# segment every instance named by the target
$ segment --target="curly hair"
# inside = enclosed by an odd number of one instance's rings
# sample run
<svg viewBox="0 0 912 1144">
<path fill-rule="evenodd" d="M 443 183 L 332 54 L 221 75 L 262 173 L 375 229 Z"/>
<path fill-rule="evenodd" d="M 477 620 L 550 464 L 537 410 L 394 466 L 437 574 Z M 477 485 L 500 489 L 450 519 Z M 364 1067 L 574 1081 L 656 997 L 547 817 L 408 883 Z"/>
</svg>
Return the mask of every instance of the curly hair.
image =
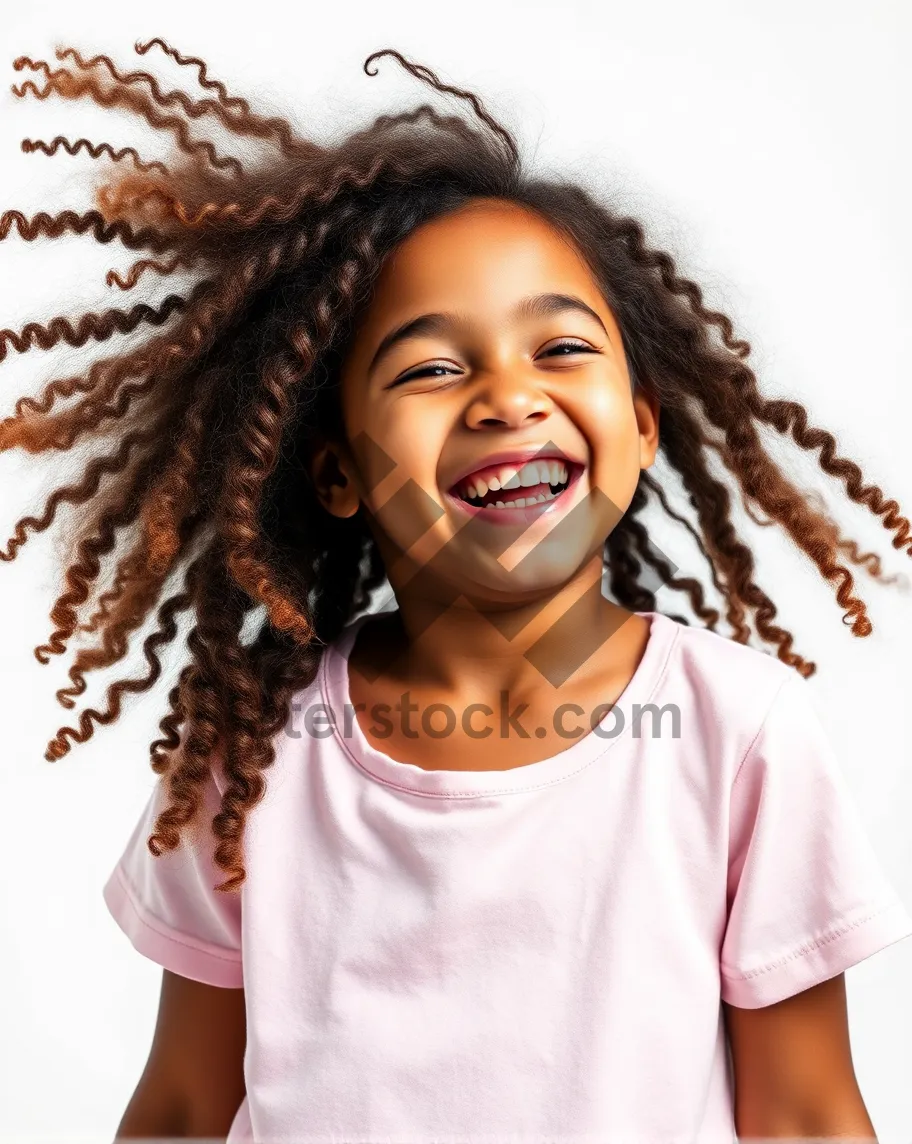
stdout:
<svg viewBox="0 0 912 1144">
<path fill-rule="evenodd" d="M 0 215 L 0 239 L 16 229 L 23 240 L 87 233 L 143 253 L 124 277 L 109 271 L 107 284 L 127 292 L 145 275 L 195 274 L 195 285 L 154 305 L 143 303 L 0 331 L 0 357 L 65 343 L 76 348 L 148 325 L 167 328 L 126 351 L 94 361 L 83 375 L 50 381 L 38 399 L 22 398 L 0 426 L 0 449 L 22 448 L 34 454 L 68 450 L 83 437 L 100 443 L 78 482 L 55 490 L 40 517 L 21 518 L 1 558 L 12 561 L 30 533 L 47 530 L 63 502 L 81 506 L 74 535 L 67 537 L 63 590 L 50 611 L 54 632 L 34 653 L 42 664 L 63 653 L 77 630 L 98 641 L 75 652 L 68 685 L 55 693 L 66 709 L 86 690 L 85 674 L 117 663 L 154 608 L 156 628 L 141 644 L 148 672 L 109 685 L 102 713 L 90 707 L 50 742 L 45 758 L 52 762 L 119 716 L 123 694 L 147 691 L 161 675 L 160 650 L 176 639 L 178 615 L 189 610 L 188 654 L 150 749 L 152 770 L 167 779 L 169 800 L 146 844 L 155 857 L 176 847 L 201 806 L 202 787 L 218 752 L 227 785 L 211 827 L 223 892 L 237 892 L 244 881 L 243 844 L 246 815 L 260 800 L 293 694 L 313 680 L 322 652 L 385 580 L 383 565 L 361 515 L 341 521 L 322 509 L 307 476 L 313 443 L 342 429 L 337 376 L 385 258 L 415 227 L 479 197 L 506 199 L 533 210 L 575 243 L 617 317 L 634 385 L 651 388 L 662 408 L 661 455 L 683 484 L 685 514 L 672 509 L 666 487 L 644 470 L 628 510 L 604 543 L 610 593 L 622 607 L 656 610 L 654 584 L 685 592 L 695 616 L 712 630 L 720 619 L 696 577 L 680 576 L 650 543 L 643 512 L 651 501 L 696 541 L 736 641 L 748 644 L 753 628 L 783 662 L 808 677 L 816 667 L 792 649 L 793 635 L 775 623 L 777 608 L 755 578 L 754 556 L 731 520 L 733 492 L 755 524 L 780 526 L 830 584 L 855 637 L 873 630 L 846 562 L 887 583 L 878 558 L 843 536 L 819 496 L 795 486 L 770 453 L 772 430 L 815 455 L 820 469 L 881 520 L 896 549 L 912 550 L 909 520 L 836 449 L 833 434 L 811 426 L 803 404 L 764 397 L 728 316 L 705 307 L 700 287 L 679 274 L 673 256 L 648 244 L 643 226 L 576 182 L 527 174 L 513 138 L 471 93 L 451 86 L 391 48 L 368 56 L 363 69 L 387 55 L 438 92 L 469 103 L 474 116 L 444 115 L 426 103 L 319 146 L 281 118 L 264 116 L 208 75 L 206 65 L 156 39 L 135 48 L 142 56 L 156 46 L 179 64 L 197 69 L 197 83 L 212 99 L 165 91 L 148 71 L 123 73 L 103 54 L 87 60 L 70 47 L 56 51 L 61 68 L 20 56 L 13 65 L 44 77 L 12 88 L 20 96 L 79 98 L 130 111 L 177 140 L 170 163 L 144 161 L 134 148 L 56 137 L 51 143 L 23 139 L 23 151 L 87 153 L 114 165 L 95 187 L 94 210 Z M 237 141 L 258 140 L 265 155 L 244 163 L 191 136 L 190 123 L 209 114 Z M 111 583 L 100 592 L 103 560 Z M 711 471 L 713 453 L 727 472 Z"/>
</svg>

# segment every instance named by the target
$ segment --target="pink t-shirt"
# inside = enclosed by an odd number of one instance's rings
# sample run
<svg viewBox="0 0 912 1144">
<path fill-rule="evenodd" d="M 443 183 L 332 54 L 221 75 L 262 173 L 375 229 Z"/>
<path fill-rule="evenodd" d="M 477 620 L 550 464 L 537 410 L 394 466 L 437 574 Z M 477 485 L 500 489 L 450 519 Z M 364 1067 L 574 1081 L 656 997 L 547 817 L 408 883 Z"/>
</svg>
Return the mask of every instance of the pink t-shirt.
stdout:
<svg viewBox="0 0 912 1144">
<path fill-rule="evenodd" d="M 912 932 L 912 920 L 878 862 L 804 681 L 771 655 L 645 610 L 652 627 L 644 657 L 612 714 L 561 752 L 545 760 L 503 771 L 431 771 L 394 760 L 373 747 L 349 715 L 347 655 L 365 615 L 345 629 L 277 741 L 265 798 L 247 818 L 245 885 L 240 896 L 213 892 L 221 879 L 205 830 L 157 860 L 145 847 L 165 790 L 158 784 L 103 892 L 107 907 L 139 952 L 178 974 L 210 984 L 246 989 L 246 1092 L 228 1142 L 581 1141 L 734 1141 L 733 1094 L 720 1000 L 748 1009 L 770 1005 L 842 972 Z M 208 821 L 217 812 L 225 778 L 215 763 L 206 792 Z M 335 713 L 336 728 L 318 718 L 304 731 L 304 710 L 318 703 Z M 655 726 L 642 704 L 674 705 Z"/>
</svg>

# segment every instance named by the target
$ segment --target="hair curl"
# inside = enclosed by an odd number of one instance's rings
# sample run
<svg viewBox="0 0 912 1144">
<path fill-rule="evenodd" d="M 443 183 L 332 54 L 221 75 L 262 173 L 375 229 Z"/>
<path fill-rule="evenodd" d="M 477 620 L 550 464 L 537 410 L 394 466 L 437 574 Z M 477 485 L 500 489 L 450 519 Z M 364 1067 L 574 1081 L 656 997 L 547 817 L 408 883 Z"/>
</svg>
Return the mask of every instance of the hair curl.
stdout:
<svg viewBox="0 0 912 1144">
<path fill-rule="evenodd" d="M 63 590 L 50 611 L 54 632 L 34 653 L 42 664 L 63 653 L 75 632 L 97 635 L 96 646 L 78 649 L 58 701 L 72 709 L 88 674 L 124 658 L 130 637 L 156 607 L 156 630 L 143 641 L 146 675 L 110 685 L 103 713 L 90 708 L 48 744 L 50 762 L 119 716 L 122 695 L 149 690 L 162 673 L 158 652 L 176 638 L 178 614 L 190 610 L 189 653 L 150 751 L 152 770 L 167 778 L 170 798 L 146 844 L 154 856 L 174 848 L 197 812 L 215 751 L 227 780 L 220 811 L 211 822 L 222 891 L 237 891 L 244 881 L 243 840 L 246 814 L 263 796 L 267 771 L 294 692 L 312 681 L 322 652 L 385 579 L 382 562 L 361 520 L 339 521 L 321 509 L 305 476 L 311 443 L 340 429 L 337 370 L 386 256 L 416 227 L 477 197 L 499 197 L 533 209 L 573 240 L 591 267 L 622 330 L 632 381 L 655 392 L 662 407 L 661 457 L 681 480 L 690 514 L 677 513 L 653 473 L 643 472 L 632 503 L 605 543 L 614 600 L 631 609 L 656 609 L 656 596 L 643 579 L 686 593 L 695 615 L 713 630 L 720 618 L 696 577 L 678 576 L 650 543 L 642 518 L 650 498 L 698 544 L 736 642 L 748 643 L 753 626 L 780 659 L 806 677 L 816 668 L 792 649 L 793 635 L 775 623 L 777 608 L 756 580 L 753 554 L 732 523 L 730 483 L 710 470 L 711 453 L 721 459 L 749 516 L 759 525 L 779 524 L 830 584 L 854 636 L 873 630 L 846 562 L 887 583 L 878 558 L 842 536 L 820 497 L 796 487 L 772 457 L 763 438 L 774 431 L 815 455 L 820 469 L 883 521 L 896 549 L 912 550 L 909 521 L 837 451 L 833 434 L 812 426 L 801 403 L 763 397 L 729 317 L 705 307 L 700 287 L 678 273 L 673 257 L 648 245 L 643 226 L 572 182 L 526 175 L 513 139 L 471 93 L 452 87 L 390 48 L 372 54 L 363 68 L 388 55 L 437 91 L 468 102 L 474 122 L 422 105 L 409 112 L 383 116 L 330 146 L 304 139 L 284 119 L 264 117 L 208 76 L 205 64 L 156 39 L 135 48 L 141 56 L 155 47 L 196 72 L 207 99 L 163 89 L 147 71 L 121 73 L 106 55 L 86 60 L 70 47 L 56 52 L 61 68 L 20 56 L 13 67 L 42 74 L 43 86 L 27 80 L 13 93 L 80 98 L 131 111 L 177 140 L 172 163 L 144 161 L 133 147 L 115 151 L 108 143 L 22 140 L 23 151 L 87 153 L 121 166 L 99 182 L 91 211 L 0 215 L 0 240 L 15 229 L 24 240 L 84 233 L 143 253 L 124 278 L 111 270 L 107 285 L 131 291 L 145 274 L 196 273 L 196 284 L 154 306 L 144 303 L 0 331 L 0 354 L 101 341 L 146 325 L 168 327 L 132 350 L 96 360 L 83 375 L 50 381 L 39 399 L 21 398 L 0 427 L 0 449 L 67 450 L 88 434 L 103 443 L 78 481 L 51 494 L 40 517 L 21 518 L 1 558 L 11 561 L 30 533 L 47 530 L 63 502 L 85 506 L 69 543 Z M 191 123 L 209 114 L 234 138 L 261 141 L 268 156 L 246 164 L 191 136 Z M 113 580 L 81 624 L 106 560 Z"/>
</svg>

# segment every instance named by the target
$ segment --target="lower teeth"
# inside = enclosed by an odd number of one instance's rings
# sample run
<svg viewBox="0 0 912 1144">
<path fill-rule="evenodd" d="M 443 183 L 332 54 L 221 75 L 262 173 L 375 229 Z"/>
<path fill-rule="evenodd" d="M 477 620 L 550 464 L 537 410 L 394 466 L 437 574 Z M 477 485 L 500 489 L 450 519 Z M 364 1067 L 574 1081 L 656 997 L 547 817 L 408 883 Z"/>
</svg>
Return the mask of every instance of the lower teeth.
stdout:
<svg viewBox="0 0 912 1144">
<path fill-rule="evenodd" d="M 566 488 L 566 484 L 557 487 L 557 492 L 552 487 L 547 494 L 540 494 L 536 497 L 522 498 L 515 500 L 491 502 L 483 505 L 472 501 L 466 501 L 476 507 L 497 508 L 528 507 L 540 503 L 548 502 L 556 498 Z"/>
</svg>

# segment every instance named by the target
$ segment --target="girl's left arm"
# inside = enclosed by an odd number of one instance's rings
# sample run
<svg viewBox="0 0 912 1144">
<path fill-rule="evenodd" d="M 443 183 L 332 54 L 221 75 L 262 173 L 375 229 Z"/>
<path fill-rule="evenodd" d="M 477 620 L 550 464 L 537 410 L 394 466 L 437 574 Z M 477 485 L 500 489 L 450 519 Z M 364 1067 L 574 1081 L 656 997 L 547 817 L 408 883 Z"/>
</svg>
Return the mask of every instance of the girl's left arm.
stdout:
<svg viewBox="0 0 912 1144">
<path fill-rule="evenodd" d="M 777 1003 L 759 1008 L 739 1008 L 722 1002 L 734 1073 L 735 1128 L 739 1138 L 772 1137 L 851 1137 L 876 1141 L 875 1133 L 857 1083 L 850 1048 L 844 973 Z"/>
</svg>

